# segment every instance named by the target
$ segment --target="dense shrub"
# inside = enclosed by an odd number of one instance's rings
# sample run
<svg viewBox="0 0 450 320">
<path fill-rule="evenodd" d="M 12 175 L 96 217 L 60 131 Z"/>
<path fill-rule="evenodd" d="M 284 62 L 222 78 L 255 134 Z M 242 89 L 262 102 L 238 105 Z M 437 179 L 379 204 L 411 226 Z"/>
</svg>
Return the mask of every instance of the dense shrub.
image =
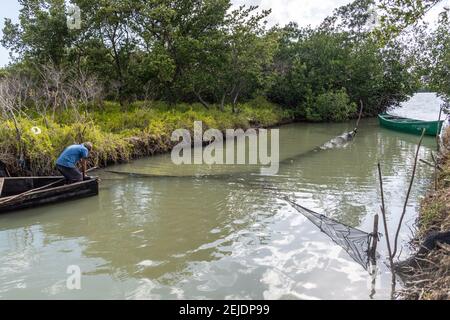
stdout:
<svg viewBox="0 0 450 320">
<path fill-rule="evenodd" d="M 355 103 L 351 103 L 349 97 L 344 89 L 334 92 L 330 92 L 320 95 L 314 99 L 312 104 L 307 107 L 306 111 L 307 115 L 307 119 L 310 121 L 326 121 L 341 122 L 347 120 L 357 111 L 357 107 Z"/>
</svg>

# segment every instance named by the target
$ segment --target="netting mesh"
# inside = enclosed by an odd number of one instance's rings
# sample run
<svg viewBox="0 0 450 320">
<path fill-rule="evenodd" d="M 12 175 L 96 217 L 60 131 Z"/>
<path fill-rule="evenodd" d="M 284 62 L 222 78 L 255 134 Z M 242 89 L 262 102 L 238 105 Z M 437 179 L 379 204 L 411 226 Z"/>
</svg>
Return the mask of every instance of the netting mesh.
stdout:
<svg viewBox="0 0 450 320">
<path fill-rule="evenodd" d="M 367 270 L 369 266 L 369 253 L 372 235 L 358 229 L 345 225 L 325 216 L 301 206 L 287 198 L 284 199 L 291 204 L 297 211 L 301 213 L 319 228 L 324 233 L 330 237 L 334 242 L 345 250 L 350 256 L 353 259 L 365 269 Z"/>
</svg>

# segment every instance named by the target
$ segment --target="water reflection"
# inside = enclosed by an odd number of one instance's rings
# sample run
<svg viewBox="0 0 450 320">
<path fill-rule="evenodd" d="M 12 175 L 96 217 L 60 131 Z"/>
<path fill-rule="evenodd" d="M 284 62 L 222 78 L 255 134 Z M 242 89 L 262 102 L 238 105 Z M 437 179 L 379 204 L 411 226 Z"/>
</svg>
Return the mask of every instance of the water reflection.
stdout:
<svg viewBox="0 0 450 320">
<path fill-rule="evenodd" d="M 173 167 L 168 155 L 138 161 L 115 168 L 124 171 L 192 175 L 188 178 L 152 179 L 124 178 L 104 172 L 100 197 L 0 216 L 0 298 L 55 298 L 206 299 L 368 299 L 372 289 L 370 275 L 307 220 L 280 198 L 287 194 L 305 206 L 362 230 L 371 231 L 373 215 L 379 212 L 379 197 L 376 168 L 378 160 L 383 164 L 387 203 L 392 229 L 399 216 L 418 138 L 378 128 L 377 120 L 365 120 L 356 140 L 345 148 L 311 153 L 307 151 L 352 128 L 353 124 L 322 125 L 300 124 L 285 126 L 281 129 L 281 159 L 293 159 L 282 164 L 278 175 L 270 177 L 258 176 L 253 169 L 230 166 L 199 170 L 227 174 L 193 178 L 199 167 Z M 431 171 L 425 167 L 420 167 L 406 219 L 409 226 L 413 223 L 419 197 L 428 184 Z M 83 290 L 69 292 L 65 287 L 66 267 L 73 264 L 83 269 Z M 378 277 L 375 298 L 390 298 L 389 274 L 382 270 Z M 434 144 L 433 139 L 427 139 L 421 156 L 425 158 Z M 403 243 L 408 239 L 409 232 L 406 226 L 402 234 Z M 382 242 L 379 247 L 382 252 L 386 246 Z"/>
</svg>

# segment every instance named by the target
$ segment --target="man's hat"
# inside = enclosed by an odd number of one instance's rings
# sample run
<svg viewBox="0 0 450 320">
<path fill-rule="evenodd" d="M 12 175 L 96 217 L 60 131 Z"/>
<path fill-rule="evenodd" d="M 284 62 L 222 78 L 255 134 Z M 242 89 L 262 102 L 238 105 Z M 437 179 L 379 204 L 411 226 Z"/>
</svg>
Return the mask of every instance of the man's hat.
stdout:
<svg viewBox="0 0 450 320">
<path fill-rule="evenodd" d="M 90 142 L 86 142 L 82 144 L 90 151 L 92 150 L 93 146 L 94 145 Z"/>
</svg>

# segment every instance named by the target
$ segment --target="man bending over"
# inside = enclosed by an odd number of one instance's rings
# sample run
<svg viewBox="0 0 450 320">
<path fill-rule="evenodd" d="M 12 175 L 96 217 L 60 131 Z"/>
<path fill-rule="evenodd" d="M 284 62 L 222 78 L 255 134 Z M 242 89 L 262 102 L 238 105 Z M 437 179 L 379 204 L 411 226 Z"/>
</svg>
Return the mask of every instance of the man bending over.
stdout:
<svg viewBox="0 0 450 320">
<path fill-rule="evenodd" d="M 89 153 L 93 149 L 93 144 L 90 142 L 86 142 L 82 144 L 72 145 L 66 148 L 59 157 L 56 162 L 56 166 L 59 171 L 66 179 L 68 183 L 72 183 L 84 181 L 86 177 L 87 157 L 88 159 Z M 81 161 L 82 173 L 77 167 L 77 163 Z"/>
</svg>

